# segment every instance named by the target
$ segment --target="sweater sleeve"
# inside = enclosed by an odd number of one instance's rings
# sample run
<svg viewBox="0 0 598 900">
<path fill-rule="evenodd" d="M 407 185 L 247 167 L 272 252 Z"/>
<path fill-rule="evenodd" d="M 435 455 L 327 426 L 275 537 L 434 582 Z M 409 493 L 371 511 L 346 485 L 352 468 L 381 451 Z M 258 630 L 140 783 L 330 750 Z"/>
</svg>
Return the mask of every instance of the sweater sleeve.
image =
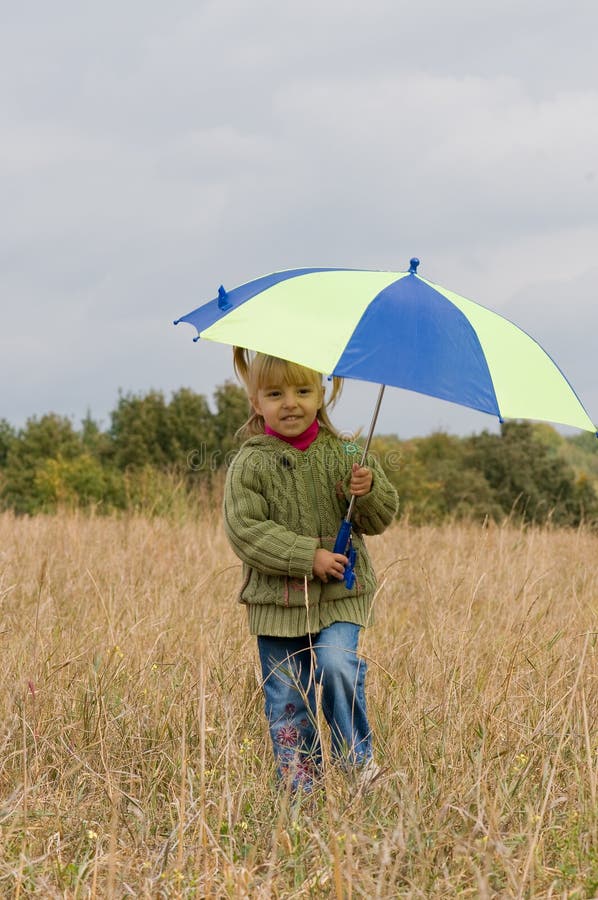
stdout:
<svg viewBox="0 0 598 900">
<path fill-rule="evenodd" d="M 314 554 L 319 545 L 317 539 L 295 533 L 268 518 L 268 504 L 260 489 L 259 477 L 244 454 L 239 454 L 228 470 L 224 498 L 224 527 L 231 546 L 238 557 L 249 566 L 265 574 L 312 579 Z"/>
<path fill-rule="evenodd" d="M 396 490 L 389 481 L 381 466 L 372 455 L 367 455 L 366 464 L 372 470 L 373 476 L 372 488 L 368 494 L 357 498 L 354 507 L 353 520 L 357 526 L 363 533 L 372 535 L 382 533 L 392 522 L 398 510 L 398 495 Z M 351 496 L 347 489 L 348 499 Z M 347 481 L 350 482 L 350 473 Z"/>
</svg>

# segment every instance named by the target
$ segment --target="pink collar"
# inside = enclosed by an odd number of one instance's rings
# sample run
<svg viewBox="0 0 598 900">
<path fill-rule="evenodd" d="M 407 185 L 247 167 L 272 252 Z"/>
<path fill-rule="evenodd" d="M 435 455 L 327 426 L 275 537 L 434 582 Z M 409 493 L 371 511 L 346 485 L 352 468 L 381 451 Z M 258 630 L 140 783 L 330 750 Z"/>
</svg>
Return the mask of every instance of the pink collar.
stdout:
<svg viewBox="0 0 598 900">
<path fill-rule="evenodd" d="M 316 418 L 313 423 L 302 433 L 295 437 L 286 437 L 275 431 L 265 424 L 264 429 L 266 434 L 274 436 L 287 443 L 299 450 L 304 451 L 311 445 L 318 435 L 319 429 L 319 424 Z"/>
</svg>

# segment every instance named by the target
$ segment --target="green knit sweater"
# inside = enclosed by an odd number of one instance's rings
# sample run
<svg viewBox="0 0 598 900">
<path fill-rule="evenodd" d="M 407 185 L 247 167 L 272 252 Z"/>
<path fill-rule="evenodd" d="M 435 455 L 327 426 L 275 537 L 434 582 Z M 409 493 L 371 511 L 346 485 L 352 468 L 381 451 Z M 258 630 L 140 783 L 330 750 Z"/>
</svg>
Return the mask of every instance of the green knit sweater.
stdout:
<svg viewBox="0 0 598 900">
<path fill-rule="evenodd" d="M 362 536 L 381 533 L 392 521 L 399 503 L 396 492 L 373 457 L 368 457 L 367 464 L 373 471 L 373 488 L 366 496 L 355 499 L 353 540 L 357 553 L 355 586 L 349 591 L 344 582 L 331 579 L 327 584 L 315 577 L 312 570 L 316 548 L 332 550 L 341 521 L 347 511 L 352 463 L 361 461 L 356 447 L 321 427 L 317 439 L 303 452 L 272 435 L 260 435 L 246 440 L 227 472 L 224 505 L 224 524 L 229 541 L 243 564 L 243 580 L 239 600 L 247 606 L 251 634 L 291 637 L 317 632 L 338 620 L 365 626 L 371 623 L 371 603 L 376 587 L 376 579 Z"/>
</svg>

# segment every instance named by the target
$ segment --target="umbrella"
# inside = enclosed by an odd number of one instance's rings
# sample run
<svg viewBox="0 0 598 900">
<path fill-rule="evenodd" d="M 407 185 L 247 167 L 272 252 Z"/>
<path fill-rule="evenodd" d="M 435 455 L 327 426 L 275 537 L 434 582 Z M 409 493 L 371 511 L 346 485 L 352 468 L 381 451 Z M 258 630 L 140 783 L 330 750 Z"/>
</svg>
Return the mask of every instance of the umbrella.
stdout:
<svg viewBox="0 0 598 900">
<path fill-rule="evenodd" d="M 564 374 L 532 337 L 498 314 L 418 275 L 419 259 L 412 258 L 408 272 L 328 268 L 293 269 L 269 274 L 228 291 L 221 285 L 217 297 L 175 321 L 193 324 L 198 338 L 243 347 L 289 360 L 328 375 L 372 381 L 381 385 L 363 454 L 365 460 L 386 384 L 446 400 L 497 416 L 502 423 L 505 418 L 542 420 L 596 432 L 596 428 Z M 345 533 L 339 542 L 350 540 L 351 503 L 345 521 Z"/>
</svg>

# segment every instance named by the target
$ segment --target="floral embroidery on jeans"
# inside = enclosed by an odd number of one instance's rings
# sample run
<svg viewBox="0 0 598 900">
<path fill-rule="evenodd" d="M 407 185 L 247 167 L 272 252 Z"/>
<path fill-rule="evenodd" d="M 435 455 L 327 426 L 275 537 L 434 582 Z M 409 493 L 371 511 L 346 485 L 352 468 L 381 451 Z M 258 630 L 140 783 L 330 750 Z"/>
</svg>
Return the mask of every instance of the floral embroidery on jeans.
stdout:
<svg viewBox="0 0 598 900">
<path fill-rule="evenodd" d="M 297 745 L 298 739 L 298 730 L 291 724 L 287 724 L 278 729 L 276 736 L 277 743 L 285 747 L 293 747 Z"/>
<path fill-rule="evenodd" d="M 313 783 L 315 775 L 315 768 L 312 762 L 306 759 L 295 759 L 292 764 L 284 763 L 280 766 L 280 775 L 285 780 L 290 779 L 292 789 L 297 790 L 300 786 L 307 792 L 311 792 L 313 788 Z"/>
</svg>

